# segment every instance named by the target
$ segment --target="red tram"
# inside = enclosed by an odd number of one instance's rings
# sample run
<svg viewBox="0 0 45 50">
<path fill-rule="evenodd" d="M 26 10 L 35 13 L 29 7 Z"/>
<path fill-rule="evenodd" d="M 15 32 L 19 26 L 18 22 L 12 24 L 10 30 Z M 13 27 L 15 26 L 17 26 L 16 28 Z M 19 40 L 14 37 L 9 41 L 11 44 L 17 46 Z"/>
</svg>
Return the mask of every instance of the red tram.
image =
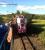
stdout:
<svg viewBox="0 0 45 50">
<path fill-rule="evenodd" d="M 26 33 L 27 29 L 26 27 L 27 23 L 27 19 L 22 15 L 21 16 L 17 16 L 17 27 L 18 33 Z"/>
</svg>

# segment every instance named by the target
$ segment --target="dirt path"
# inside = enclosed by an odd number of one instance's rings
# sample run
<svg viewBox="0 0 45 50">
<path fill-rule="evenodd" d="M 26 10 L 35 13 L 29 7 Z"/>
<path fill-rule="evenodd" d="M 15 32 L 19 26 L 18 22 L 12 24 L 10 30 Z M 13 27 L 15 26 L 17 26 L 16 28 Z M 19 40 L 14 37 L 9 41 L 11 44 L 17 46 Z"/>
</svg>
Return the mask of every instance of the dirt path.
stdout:
<svg viewBox="0 0 45 50">
<path fill-rule="evenodd" d="M 24 49 L 20 38 L 16 39 L 15 40 L 14 44 L 16 44 L 14 46 L 14 50 L 23 50 Z"/>
<path fill-rule="evenodd" d="M 40 41 L 37 37 L 32 37 L 25 35 L 27 36 L 21 36 L 23 35 L 19 36 L 18 38 L 15 38 L 14 43 L 14 50 L 45 50 L 45 49 Z"/>
</svg>

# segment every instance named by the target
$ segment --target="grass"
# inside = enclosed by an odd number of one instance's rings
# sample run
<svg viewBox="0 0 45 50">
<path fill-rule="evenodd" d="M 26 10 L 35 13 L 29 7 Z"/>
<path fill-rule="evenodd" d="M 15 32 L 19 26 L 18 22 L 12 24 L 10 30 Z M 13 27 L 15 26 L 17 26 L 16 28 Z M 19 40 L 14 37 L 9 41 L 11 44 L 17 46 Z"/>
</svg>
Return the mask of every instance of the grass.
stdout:
<svg viewBox="0 0 45 50">
<path fill-rule="evenodd" d="M 38 37 L 39 37 L 43 45 L 45 46 L 45 31 L 44 31 L 40 33 Z"/>
<path fill-rule="evenodd" d="M 45 20 L 35 19 L 32 20 L 33 23 L 32 24 L 40 25 L 44 25 L 44 26 L 40 27 L 43 28 L 45 29 L 45 24 Z"/>
<path fill-rule="evenodd" d="M 43 24 L 44 25 L 45 24 L 45 20 L 35 19 L 32 20 L 33 24 Z"/>
<path fill-rule="evenodd" d="M 43 29 L 43 31 L 39 33 L 38 37 L 39 37 L 43 45 L 45 46 L 45 20 L 35 19 L 32 20 L 33 23 L 31 24 L 40 25 L 42 29 Z M 43 26 L 41 26 L 41 25 L 42 25 Z"/>
</svg>

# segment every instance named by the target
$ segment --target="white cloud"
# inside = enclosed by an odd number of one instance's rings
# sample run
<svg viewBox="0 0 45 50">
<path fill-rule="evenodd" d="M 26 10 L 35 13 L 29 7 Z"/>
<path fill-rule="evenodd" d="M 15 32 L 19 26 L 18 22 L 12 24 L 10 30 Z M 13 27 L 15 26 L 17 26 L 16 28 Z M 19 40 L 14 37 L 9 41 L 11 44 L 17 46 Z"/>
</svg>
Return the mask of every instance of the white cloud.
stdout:
<svg viewBox="0 0 45 50">
<path fill-rule="evenodd" d="M 25 10 L 27 11 L 28 10 L 45 10 L 45 5 L 38 5 L 30 6 L 18 5 L 17 8 L 17 10 L 22 10 L 20 11 Z"/>
<path fill-rule="evenodd" d="M 2 2 L 0 2 L 0 4 L 3 4 L 1 5 L 0 6 L 1 7 L 7 7 L 6 3 L 7 4 L 8 3 Z"/>
<path fill-rule="evenodd" d="M 45 5 L 39 5 L 29 6 L 23 5 L 19 5 L 15 8 L 21 12 L 23 11 L 28 12 L 34 14 L 45 14 Z"/>
<path fill-rule="evenodd" d="M 5 14 L 4 15 L 8 14 L 12 14 L 12 12 L 2 11 L 4 12 L 0 11 L 0 15 L 1 15 Z"/>
</svg>

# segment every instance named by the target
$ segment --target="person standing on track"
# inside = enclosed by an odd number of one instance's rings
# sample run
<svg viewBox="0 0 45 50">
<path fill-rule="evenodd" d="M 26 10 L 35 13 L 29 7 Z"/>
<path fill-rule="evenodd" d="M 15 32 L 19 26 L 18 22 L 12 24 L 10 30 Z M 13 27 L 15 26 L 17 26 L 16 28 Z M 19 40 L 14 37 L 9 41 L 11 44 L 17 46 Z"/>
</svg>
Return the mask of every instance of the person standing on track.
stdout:
<svg viewBox="0 0 45 50">
<path fill-rule="evenodd" d="M 17 32 L 17 27 L 16 22 L 16 18 L 17 17 L 13 16 L 12 21 L 8 24 L 10 25 L 9 28 L 10 29 L 8 34 L 7 39 L 8 43 L 12 43 L 14 44 L 14 38 Z M 11 45 L 12 45 L 13 44 L 11 44 Z"/>
</svg>

